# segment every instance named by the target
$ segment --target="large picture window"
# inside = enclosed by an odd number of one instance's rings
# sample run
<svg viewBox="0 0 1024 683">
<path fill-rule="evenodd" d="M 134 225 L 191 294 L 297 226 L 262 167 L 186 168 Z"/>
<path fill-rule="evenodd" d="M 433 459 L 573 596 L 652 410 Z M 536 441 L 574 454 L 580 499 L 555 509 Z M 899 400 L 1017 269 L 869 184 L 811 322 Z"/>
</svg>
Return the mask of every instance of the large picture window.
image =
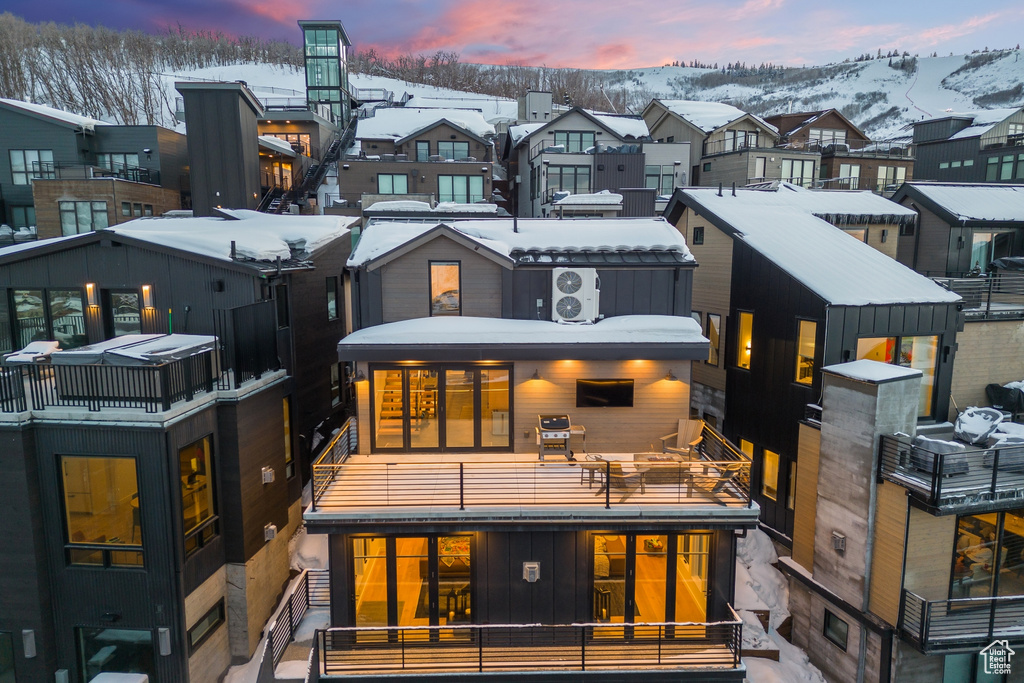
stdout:
<svg viewBox="0 0 1024 683">
<path fill-rule="evenodd" d="M 115 171 L 123 171 L 130 168 L 134 169 L 139 167 L 139 159 L 138 154 L 132 153 L 99 153 L 97 156 L 97 165 L 102 168 Z"/>
<path fill-rule="evenodd" d="M 107 203 L 103 201 L 58 201 L 62 234 L 66 236 L 100 230 L 108 227 Z"/>
<path fill-rule="evenodd" d="M 957 535 L 950 595 L 954 598 L 973 598 L 1020 595 L 1024 593 L 1024 508 L 998 513 L 989 513 L 958 517 Z"/>
<path fill-rule="evenodd" d="M 431 261 L 429 265 L 430 293 L 430 316 L 453 315 L 461 315 L 461 264 L 457 261 Z"/>
<path fill-rule="evenodd" d="M 87 628 L 76 628 L 78 644 L 80 675 L 78 680 L 90 681 L 103 672 L 139 673 L 148 675 L 148 680 L 152 683 L 158 683 L 152 630 L 138 629 Z"/>
<path fill-rule="evenodd" d="M 918 413 L 919 418 L 932 415 L 938 345 L 938 336 L 909 336 L 907 337 L 879 337 L 858 339 L 857 348 L 857 359 L 868 359 L 920 370 L 922 373 L 921 390 Z"/>
<path fill-rule="evenodd" d="M 813 159 L 782 159 L 782 180 L 788 182 L 805 187 L 812 187 L 815 176 L 815 163 Z"/>
<path fill-rule="evenodd" d="M 21 349 L 31 341 L 42 340 L 58 341 L 62 349 L 69 349 L 84 345 L 87 341 L 83 311 L 83 299 L 81 289 L 56 290 L 14 289 L 12 293 L 15 316 L 16 341 Z"/>
<path fill-rule="evenodd" d="M 180 480 L 180 492 L 182 504 L 183 526 L 186 554 L 193 552 L 202 546 L 217 533 L 214 520 L 214 490 L 212 460 L 212 437 L 208 436 L 179 450 Z"/>
<path fill-rule="evenodd" d="M 377 175 L 378 183 L 378 194 L 408 194 L 408 177 L 404 174 L 382 174 Z"/>
<path fill-rule="evenodd" d="M 595 132 L 571 131 L 556 131 L 554 134 L 554 146 L 562 146 L 566 153 L 576 153 L 585 152 L 589 149 L 595 146 Z"/>
<path fill-rule="evenodd" d="M 438 193 L 440 202 L 471 203 L 483 201 L 483 192 L 484 178 L 480 176 L 448 175 L 440 175 L 438 179 Z"/>
<path fill-rule="evenodd" d="M 465 141 L 439 141 L 437 144 L 438 154 L 445 160 L 462 160 L 469 156 L 469 142 Z"/>
<path fill-rule="evenodd" d="M 76 456 L 60 456 L 60 462 L 64 505 L 67 558 L 70 564 L 81 565 L 135 567 L 143 564 L 142 549 L 143 542 L 136 460 L 128 457 Z"/>
<path fill-rule="evenodd" d="M 52 179 L 56 178 L 52 150 L 9 150 L 12 175 L 12 181 L 14 185 L 28 185 L 32 179 Z"/>
<path fill-rule="evenodd" d="M 576 194 L 585 194 L 590 192 L 591 184 L 591 168 L 587 166 L 560 166 L 550 165 L 547 172 L 547 178 L 548 198 L 553 192 L 566 191 Z"/>
</svg>

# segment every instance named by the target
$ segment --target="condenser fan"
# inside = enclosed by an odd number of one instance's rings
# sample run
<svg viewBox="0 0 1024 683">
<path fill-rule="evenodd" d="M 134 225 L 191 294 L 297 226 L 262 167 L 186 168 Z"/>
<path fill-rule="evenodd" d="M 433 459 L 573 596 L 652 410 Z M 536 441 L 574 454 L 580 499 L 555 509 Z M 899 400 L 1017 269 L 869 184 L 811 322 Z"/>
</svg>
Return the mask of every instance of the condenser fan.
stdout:
<svg viewBox="0 0 1024 683">
<path fill-rule="evenodd" d="M 579 298 L 572 296 L 566 296 L 559 299 L 556 304 L 556 310 L 559 316 L 567 320 L 575 318 L 580 315 L 582 308 L 582 303 Z M 574 273 L 572 274 L 579 282 L 579 276 Z M 559 280 L 562 280 L 560 275 Z"/>
<path fill-rule="evenodd" d="M 556 286 L 559 291 L 566 294 L 571 294 L 575 293 L 581 289 L 583 282 L 579 273 L 572 271 L 564 271 L 557 276 L 556 282 Z M 576 303 L 578 309 L 579 303 L 574 297 L 573 299 Z"/>
</svg>

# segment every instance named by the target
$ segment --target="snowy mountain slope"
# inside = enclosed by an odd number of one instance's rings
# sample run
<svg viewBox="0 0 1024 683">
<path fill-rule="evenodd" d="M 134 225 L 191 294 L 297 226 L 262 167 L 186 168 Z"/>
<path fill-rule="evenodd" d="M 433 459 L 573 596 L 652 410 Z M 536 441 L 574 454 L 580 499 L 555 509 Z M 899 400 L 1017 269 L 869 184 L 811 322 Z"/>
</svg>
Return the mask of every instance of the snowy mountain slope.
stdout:
<svg viewBox="0 0 1024 683">
<path fill-rule="evenodd" d="M 651 97 L 726 102 L 760 115 L 836 107 L 877 140 L 907 133 L 901 129 L 911 122 L 946 112 L 988 108 L 1024 106 L 1024 60 L 1019 49 L 959 56 L 911 58 L 880 59 L 745 75 L 686 67 L 661 67 L 601 72 L 609 87 L 633 90 L 638 109 Z M 351 74 L 352 84 L 358 88 L 382 88 L 392 91 L 396 100 L 406 93 L 414 97 L 410 105 L 428 107 L 476 108 L 490 121 L 514 118 L 517 109 L 514 100 L 440 88 L 386 77 Z M 302 97 L 305 88 L 301 69 L 268 65 L 241 64 L 163 75 L 166 92 L 173 103 L 173 82 L 180 79 L 246 81 L 258 97 Z"/>
</svg>

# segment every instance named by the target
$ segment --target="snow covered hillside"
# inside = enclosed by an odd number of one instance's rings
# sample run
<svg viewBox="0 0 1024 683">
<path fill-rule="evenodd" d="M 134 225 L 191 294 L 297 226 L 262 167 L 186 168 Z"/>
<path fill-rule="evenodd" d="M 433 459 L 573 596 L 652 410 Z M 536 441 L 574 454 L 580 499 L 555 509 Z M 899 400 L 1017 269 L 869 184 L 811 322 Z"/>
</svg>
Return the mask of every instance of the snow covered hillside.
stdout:
<svg viewBox="0 0 1024 683">
<path fill-rule="evenodd" d="M 670 66 L 602 72 L 610 86 L 634 89 L 638 108 L 651 97 L 726 102 L 760 115 L 831 108 L 837 108 L 878 140 L 898 135 L 907 123 L 947 112 L 1002 107 L 1024 106 L 1024 62 L 1019 49 L 959 56 L 881 59 L 744 75 L 717 70 Z M 462 107 L 479 108 L 487 120 L 515 117 L 516 107 L 514 100 L 439 88 L 385 77 L 352 74 L 351 81 L 356 88 L 383 88 L 393 92 L 397 100 L 405 93 L 414 96 L 409 105 L 425 107 Z M 242 64 L 163 75 L 168 96 L 173 99 L 173 82 L 180 79 L 246 81 L 258 97 L 302 96 L 304 84 L 303 71 L 289 67 Z"/>
</svg>

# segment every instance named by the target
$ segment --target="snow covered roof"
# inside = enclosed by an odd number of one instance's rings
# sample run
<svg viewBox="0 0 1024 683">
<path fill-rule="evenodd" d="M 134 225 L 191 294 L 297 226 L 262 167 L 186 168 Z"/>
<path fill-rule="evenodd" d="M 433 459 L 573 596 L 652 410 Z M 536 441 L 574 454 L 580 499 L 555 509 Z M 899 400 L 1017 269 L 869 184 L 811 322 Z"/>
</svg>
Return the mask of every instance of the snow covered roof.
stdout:
<svg viewBox="0 0 1024 683">
<path fill-rule="evenodd" d="M 177 218 L 153 217 L 141 218 L 106 229 L 111 232 L 128 237 L 227 261 L 231 261 L 231 242 L 235 242 L 236 258 L 260 261 L 272 261 L 279 257 L 286 259 L 293 258 L 292 244 L 298 252 L 311 253 L 349 232 L 348 226 L 357 221 L 358 217 L 336 216 L 305 216 L 268 214 L 247 210 L 221 210 L 234 219 L 215 217 L 199 217 Z"/>
<path fill-rule="evenodd" d="M 291 157 L 295 157 L 296 153 L 288 142 L 274 136 L 258 136 L 259 143 L 263 148 L 268 149 L 274 152 L 284 154 Z"/>
<path fill-rule="evenodd" d="M 917 376 L 922 376 L 922 370 L 866 359 L 831 365 L 822 368 L 825 372 L 846 377 L 850 379 L 877 384 Z"/>
<path fill-rule="evenodd" d="M 388 139 L 397 140 L 442 121 L 446 121 L 479 137 L 492 136 L 496 133 L 494 127 L 486 121 L 479 111 L 459 109 L 440 109 L 428 108 L 422 109 L 393 107 L 395 108 L 378 108 L 374 116 L 358 120 L 356 139 Z"/>
<path fill-rule="evenodd" d="M 404 354 L 415 348 L 442 347 L 450 359 L 454 348 L 495 347 L 500 349 L 501 360 L 530 356 L 528 351 L 546 347 L 573 348 L 566 357 L 581 359 L 589 357 L 614 357 L 614 347 L 623 345 L 661 348 L 661 357 L 681 358 L 698 357 L 706 353 L 708 341 L 703 335 L 699 324 L 690 316 L 627 315 L 609 317 L 592 324 L 568 324 L 549 321 L 455 316 L 426 317 L 372 326 L 353 333 L 341 340 L 338 347 L 339 357 L 348 360 L 360 360 L 383 357 L 381 347 L 402 348 Z"/>
<path fill-rule="evenodd" d="M 105 122 L 46 106 L 17 100 L 0 98 L 0 103 L 14 109 L 20 109 L 28 113 L 52 119 L 62 123 L 91 130 L 98 125 L 112 125 Z"/>
<path fill-rule="evenodd" d="M 982 135 L 1015 113 L 1019 112 L 1022 108 L 1006 108 L 968 111 L 964 112 L 951 112 L 915 123 L 915 125 L 956 118 L 962 118 L 971 119 L 971 124 L 966 128 L 954 134 L 948 139 L 952 140 L 972 138 Z"/>
<path fill-rule="evenodd" d="M 556 206 L 585 206 L 598 205 L 621 206 L 622 202 L 622 195 L 605 190 L 596 193 L 578 194 L 571 194 L 553 203 Z"/>
<path fill-rule="evenodd" d="M 459 213 L 496 213 L 498 208 L 497 204 L 487 203 L 473 203 L 439 202 L 433 209 L 428 202 L 413 200 L 388 200 L 386 201 L 378 201 L 367 207 L 367 210 L 389 212 L 411 212 L 448 214 Z"/>
<path fill-rule="evenodd" d="M 949 303 L 961 300 L 958 296 L 820 218 L 807 206 L 784 204 L 761 190 L 737 189 L 735 198 L 730 192 L 723 192 L 720 198 L 714 188 L 689 188 L 677 191 L 683 202 L 724 231 L 732 233 L 831 305 L 858 306 L 915 303 Z M 868 193 L 851 193 L 855 196 Z"/>
<path fill-rule="evenodd" d="M 673 252 L 687 261 L 693 260 L 681 233 L 662 218 L 556 219 L 499 219 L 452 220 L 441 223 L 404 222 L 399 221 L 374 223 L 364 231 L 348 262 L 349 267 L 359 267 L 377 259 L 443 226 L 511 261 L 513 252 L 630 252 L 652 250 Z"/>
<path fill-rule="evenodd" d="M 670 111 L 676 114 L 704 132 L 709 133 L 748 114 L 749 113 L 732 106 L 722 103 L 685 100 L 657 100 Z M 749 115 L 772 132 L 778 133 L 778 129 L 761 118 L 753 114 Z"/>
<path fill-rule="evenodd" d="M 927 207 L 945 214 L 947 219 L 962 222 L 976 221 L 993 222 L 1024 222 L 1024 185 L 936 183 L 916 182 L 912 181 L 902 188 L 894 199 L 907 195 L 921 197 L 934 206 Z"/>
<path fill-rule="evenodd" d="M 643 118 L 635 116 L 628 116 L 601 114 L 591 114 L 596 119 L 603 125 L 621 137 L 638 139 L 648 137 L 650 133 L 646 123 Z"/>
<path fill-rule="evenodd" d="M 546 125 L 546 122 L 542 123 L 529 123 L 510 126 L 508 132 L 513 145 L 517 145 L 522 139 L 535 132 Z"/>
</svg>

